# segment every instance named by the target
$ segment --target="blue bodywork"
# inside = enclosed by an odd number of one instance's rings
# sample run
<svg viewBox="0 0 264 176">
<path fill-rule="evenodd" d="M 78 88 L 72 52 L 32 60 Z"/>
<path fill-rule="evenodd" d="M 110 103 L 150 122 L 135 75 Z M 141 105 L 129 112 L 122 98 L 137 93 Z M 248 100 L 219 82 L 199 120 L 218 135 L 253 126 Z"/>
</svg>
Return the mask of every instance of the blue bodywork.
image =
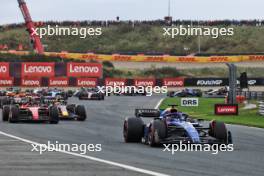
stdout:
<svg viewBox="0 0 264 176">
<path fill-rule="evenodd" d="M 162 111 L 161 111 L 159 119 L 164 120 L 166 120 L 167 125 L 171 127 L 179 129 L 183 129 L 186 133 L 188 137 L 188 140 L 193 143 L 199 143 L 201 142 L 200 138 L 199 133 L 195 127 L 193 126 L 195 125 L 199 125 L 199 123 L 198 122 L 192 123 L 186 120 L 188 116 L 185 114 L 181 112 L 178 112 L 170 113 L 170 111 L 166 110 Z M 144 137 L 146 141 L 149 134 L 151 123 L 147 125 L 146 124 L 144 131 Z"/>
</svg>

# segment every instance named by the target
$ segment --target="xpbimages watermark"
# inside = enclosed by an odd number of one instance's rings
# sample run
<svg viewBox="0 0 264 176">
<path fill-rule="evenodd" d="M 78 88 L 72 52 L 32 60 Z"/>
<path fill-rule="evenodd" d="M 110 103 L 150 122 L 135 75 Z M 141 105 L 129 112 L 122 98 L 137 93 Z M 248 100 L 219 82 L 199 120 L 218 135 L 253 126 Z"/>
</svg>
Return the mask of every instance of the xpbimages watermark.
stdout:
<svg viewBox="0 0 264 176">
<path fill-rule="evenodd" d="M 32 28 L 32 32 L 31 35 L 36 35 L 40 37 L 41 38 L 43 38 L 43 36 L 78 36 L 82 39 L 88 38 L 86 37 L 88 36 L 101 36 L 103 32 L 102 33 L 102 28 L 94 28 L 88 27 L 90 28 L 80 27 L 81 28 L 73 27 L 60 27 L 57 25 L 53 27 L 53 26 L 48 25 L 47 27 L 39 28 Z"/>
<path fill-rule="evenodd" d="M 50 141 L 49 140 L 47 144 L 36 144 L 32 143 L 31 145 L 32 147 L 31 152 L 36 152 L 40 154 L 41 155 L 46 152 L 54 152 L 58 151 L 69 152 L 74 152 L 83 155 L 87 154 L 89 152 L 98 152 L 102 151 L 102 147 L 101 144 L 61 144 L 57 141 L 56 140 L 54 144 Z"/>
<path fill-rule="evenodd" d="M 234 28 L 229 28 L 221 27 L 223 28 L 211 27 L 196 27 L 189 25 L 185 26 L 181 25 L 176 27 L 171 27 L 163 28 L 163 36 L 174 38 L 178 36 L 207 36 L 211 37 L 215 39 L 220 37 L 221 36 L 233 36 L 234 34 Z"/>
<path fill-rule="evenodd" d="M 168 90 L 167 86 L 161 86 L 163 87 L 155 86 L 98 86 L 98 92 L 96 93 L 102 93 L 107 95 L 114 94 L 146 94 L 146 96 L 151 96 L 154 94 L 152 93 L 159 94 L 165 94 L 169 91 Z"/>
<path fill-rule="evenodd" d="M 198 152 L 196 151 L 205 152 L 211 152 L 211 154 L 217 154 L 220 152 L 230 152 L 234 151 L 234 145 L 232 144 L 205 144 L 193 143 L 187 142 L 189 143 L 183 143 L 181 140 L 179 144 L 163 144 L 164 150 L 163 148 L 163 152 L 169 152 L 173 155 L 177 152 Z"/>
</svg>

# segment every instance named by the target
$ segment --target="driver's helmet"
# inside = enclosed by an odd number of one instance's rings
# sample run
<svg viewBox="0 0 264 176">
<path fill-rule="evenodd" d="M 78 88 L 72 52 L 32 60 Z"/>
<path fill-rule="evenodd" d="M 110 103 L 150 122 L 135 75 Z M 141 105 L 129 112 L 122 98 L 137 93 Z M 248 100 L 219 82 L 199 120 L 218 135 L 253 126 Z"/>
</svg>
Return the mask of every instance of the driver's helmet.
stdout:
<svg viewBox="0 0 264 176">
<path fill-rule="evenodd" d="M 177 113 L 178 111 L 176 107 L 177 106 L 172 106 L 172 107 L 165 109 L 163 113 L 164 115 L 168 114 Z"/>
<path fill-rule="evenodd" d="M 176 107 L 176 106 L 173 105 L 170 109 L 170 113 L 177 113 L 178 111 Z"/>
</svg>

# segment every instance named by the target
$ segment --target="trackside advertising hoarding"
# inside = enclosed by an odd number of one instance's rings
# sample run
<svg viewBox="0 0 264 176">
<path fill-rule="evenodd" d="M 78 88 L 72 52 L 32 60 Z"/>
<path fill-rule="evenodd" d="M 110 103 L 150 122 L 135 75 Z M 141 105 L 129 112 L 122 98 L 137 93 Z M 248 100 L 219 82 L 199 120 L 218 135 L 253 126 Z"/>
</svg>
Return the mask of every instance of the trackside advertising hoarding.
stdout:
<svg viewBox="0 0 264 176">
<path fill-rule="evenodd" d="M 76 63 L 70 62 L 72 63 L 67 63 L 67 76 L 70 77 L 96 77 L 98 78 L 102 76 L 102 65 L 98 63 Z"/>
<path fill-rule="evenodd" d="M 77 78 L 76 81 L 76 86 L 81 87 L 96 87 L 98 83 L 98 79 L 96 78 Z"/>
<path fill-rule="evenodd" d="M 5 62 L 0 62 L 0 78 L 7 77 L 11 76 L 9 74 L 10 67 L 9 69 L 9 63 Z"/>
<path fill-rule="evenodd" d="M 32 78 L 26 77 L 28 78 L 22 78 L 21 81 L 21 86 L 26 87 L 40 87 L 41 85 L 41 78 L 35 78 L 37 77 Z"/>
<path fill-rule="evenodd" d="M 184 87 L 184 83 L 185 79 L 183 78 L 167 78 L 163 79 L 163 86 L 172 87 Z"/>
<path fill-rule="evenodd" d="M 15 85 L 14 84 L 14 78 L 10 77 L 6 77 L 4 78 L 0 78 L 0 86 L 3 87 L 7 87 Z"/>
<path fill-rule="evenodd" d="M 134 79 L 134 86 L 138 86 L 147 87 L 149 86 L 154 87 L 156 84 L 156 79 Z"/>
<path fill-rule="evenodd" d="M 215 104 L 215 115 L 238 115 L 239 111 L 238 109 L 238 105 L 236 104 Z"/>
<path fill-rule="evenodd" d="M 55 78 L 50 78 L 49 81 L 49 86 L 52 87 L 68 87 L 69 85 L 69 78 L 65 77 L 60 77 L 62 78 L 58 77 L 53 77 Z"/>
<path fill-rule="evenodd" d="M 106 78 L 105 81 L 105 86 L 126 86 L 127 84 L 127 80 L 122 78 Z"/>
<path fill-rule="evenodd" d="M 43 62 L 23 62 L 21 66 L 21 77 L 54 77 L 55 75 L 55 63 Z"/>
</svg>

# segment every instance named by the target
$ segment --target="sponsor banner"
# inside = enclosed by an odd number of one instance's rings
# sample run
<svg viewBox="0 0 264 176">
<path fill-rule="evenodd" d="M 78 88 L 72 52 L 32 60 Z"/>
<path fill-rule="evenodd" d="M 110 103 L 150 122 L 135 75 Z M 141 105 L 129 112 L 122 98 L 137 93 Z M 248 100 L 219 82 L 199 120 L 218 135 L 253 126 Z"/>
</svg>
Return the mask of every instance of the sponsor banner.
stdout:
<svg viewBox="0 0 264 176">
<path fill-rule="evenodd" d="M 258 78 L 248 78 L 248 85 L 251 86 L 255 86 L 264 85 L 264 79 Z M 239 85 L 240 84 L 240 80 L 237 80 L 237 84 Z"/>
<path fill-rule="evenodd" d="M 98 63 L 67 63 L 67 76 L 70 77 L 101 77 L 102 75 L 102 65 Z"/>
<path fill-rule="evenodd" d="M 26 76 L 33 77 L 53 77 L 55 74 L 55 63 L 41 62 L 25 62 L 23 63 L 22 64 L 21 73 L 21 77 L 28 77 Z"/>
<path fill-rule="evenodd" d="M 238 105 L 236 104 L 215 104 L 215 115 L 238 115 L 239 111 L 238 113 Z"/>
<path fill-rule="evenodd" d="M 264 61 L 264 55 L 248 55 L 226 56 L 180 56 L 158 55 L 151 55 L 153 56 L 145 55 L 123 55 L 119 54 L 107 55 L 103 54 L 85 53 L 66 53 L 62 52 L 58 53 L 54 52 L 45 52 L 44 55 L 49 56 L 54 56 L 63 58 L 72 58 L 78 60 L 87 60 L 108 61 L 118 61 L 123 62 L 121 61 L 127 62 L 131 61 L 132 62 L 164 62 L 185 63 L 216 63 L 237 62 Z M 12 53 L 18 55 L 28 55 L 29 53 L 30 52 L 9 50 L 10 51 L 0 51 L 0 53 Z"/>
<path fill-rule="evenodd" d="M 224 86 L 228 85 L 228 79 L 226 78 L 186 78 L 185 81 L 185 86 L 200 86 L 204 87 L 209 86 L 209 87 L 216 86 Z"/>
<path fill-rule="evenodd" d="M 0 78 L 0 87 L 7 87 L 15 85 L 14 84 L 14 78 L 10 77 L 6 77 L 4 78 Z"/>
<path fill-rule="evenodd" d="M 96 78 L 77 78 L 76 81 L 76 86 L 81 87 L 96 87 L 98 83 L 98 79 Z"/>
<path fill-rule="evenodd" d="M 115 61 L 121 61 L 119 62 L 124 61 L 132 61 L 132 56 L 127 55 L 123 55 L 115 54 L 113 55 L 112 56 L 112 60 Z"/>
<path fill-rule="evenodd" d="M 186 107 L 191 107 L 196 106 L 194 107 L 199 106 L 199 99 L 197 98 L 181 98 L 181 106 Z"/>
<path fill-rule="evenodd" d="M 49 87 L 65 87 L 69 86 L 69 79 L 64 77 L 63 78 L 55 77 L 54 78 L 50 78 L 49 81 Z"/>
<path fill-rule="evenodd" d="M 41 79 L 39 78 L 22 78 L 21 81 L 21 86 L 28 87 L 40 87 L 41 85 Z"/>
<path fill-rule="evenodd" d="M 163 79 L 163 86 L 172 87 L 184 87 L 184 78 L 167 78 Z"/>
<path fill-rule="evenodd" d="M 223 86 L 228 86 L 229 84 L 228 78 L 186 78 L 184 82 L 184 86 L 191 86 L 206 87 Z M 248 85 L 251 86 L 263 86 L 264 84 L 264 79 L 262 78 L 248 78 Z M 239 78 L 237 81 L 238 86 L 240 83 Z"/>
<path fill-rule="evenodd" d="M 9 77 L 10 76 L 9 73 L 10 68 L 9 67 L 9 63 L 5 62 L 0 62 L 0 77 Z"/>
<path fill-rule="evenodd" d="M 140 86 L 145 87 L 149 86 L 154 87 L 156 84 L 156 80 L 154 79 L 134 79 L 134 86 Z"/>
<path fill-rule="evenodd" d="M 122 78 L 106 78 L 105 81 L 105 86 L 126 86 L 126 84 L 127 80 Z"/>
<path fill-rule="evenodd" d="M 250 55 L 248 56 L 244 56 L 245 60 L 244 58 L 244 61 L 264 61 L 264 55 Z"/>
</svg>

